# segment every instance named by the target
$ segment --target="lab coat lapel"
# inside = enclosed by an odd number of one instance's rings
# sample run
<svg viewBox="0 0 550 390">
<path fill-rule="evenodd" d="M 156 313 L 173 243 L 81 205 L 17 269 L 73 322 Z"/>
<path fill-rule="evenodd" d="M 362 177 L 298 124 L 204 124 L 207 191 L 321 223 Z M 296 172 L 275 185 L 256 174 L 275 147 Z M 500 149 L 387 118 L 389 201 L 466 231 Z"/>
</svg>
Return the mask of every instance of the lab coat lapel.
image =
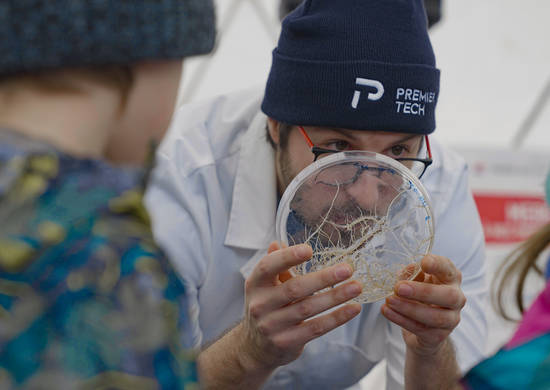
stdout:
<svg viewBox="0 0 550 390">
<path fill-rule="evenodd" d="M 243 268 L 252 269 L 266 251 L 270 242 L 275 239 L 275 219 L 277 203 L 277 196 L 274 151 L 265 138 L 266 115 L 258 113 L 243 137 L 233 192 L 232 203 L 227 233 L 225 239 L 225 245 L 241 248 L 259 250 Z"/>
</svg>

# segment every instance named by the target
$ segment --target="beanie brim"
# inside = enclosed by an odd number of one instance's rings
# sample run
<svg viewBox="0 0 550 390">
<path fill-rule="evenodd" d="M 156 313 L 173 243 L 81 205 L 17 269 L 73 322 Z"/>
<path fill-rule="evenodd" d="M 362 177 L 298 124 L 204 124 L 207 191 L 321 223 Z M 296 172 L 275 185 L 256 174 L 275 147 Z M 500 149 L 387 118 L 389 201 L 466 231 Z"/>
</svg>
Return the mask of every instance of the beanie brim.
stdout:
<svg viewBox="0 0 550 390">
<path fill-rule="evenodd" d="M 212 51 L 215 41 L 215 18 L 213 0 L 192 0 L 132 1 L 107 2 L 101 0 L 79 1 L 51 0 L 47 1 L 29 0 L 0 4 L 0 38 L 0 75 L 6 75 L 68 67 L 115 65 L 129 65 L 143 61 L 179 59 Z"/>
<path fill-rule="evenodd" d="M 421 134 L 431 134 L 435 129 L 435 110 L 439 89 L 440 71 L 433 66 L 412 64 L 394 64 L 372 61 L 348 61 L 336 62 L 304 60 L 283 56 L 275 49 L 273 53 L 273 61 L 262 105 L 262 111 L 270 117 L 284 123 L 293 124 L 361 130 L 374 130 Z"/>
</svg>

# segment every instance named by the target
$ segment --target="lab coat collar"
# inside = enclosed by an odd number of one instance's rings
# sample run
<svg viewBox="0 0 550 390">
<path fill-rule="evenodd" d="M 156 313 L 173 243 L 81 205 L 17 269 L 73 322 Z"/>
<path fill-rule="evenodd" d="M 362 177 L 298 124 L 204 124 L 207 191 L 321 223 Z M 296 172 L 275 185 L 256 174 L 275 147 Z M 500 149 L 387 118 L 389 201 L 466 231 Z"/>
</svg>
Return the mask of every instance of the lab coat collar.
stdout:
<svg viewBox="0 0 550 390">
<path fill-rule="evenodd" d="M 275 221 L 277 202 L 277 192 L 275 166 L 275 152 L 265 137 L 265 129 L 267 118 L 263 113 L 259 112 L 256 116 L 243 136 L 233 192 L 229 223 L 225 239 L 225 245 L 242 248 L 261 250 L 260 252 L 265 252 L 270 242 L 275 239 Z"/>
</svg>

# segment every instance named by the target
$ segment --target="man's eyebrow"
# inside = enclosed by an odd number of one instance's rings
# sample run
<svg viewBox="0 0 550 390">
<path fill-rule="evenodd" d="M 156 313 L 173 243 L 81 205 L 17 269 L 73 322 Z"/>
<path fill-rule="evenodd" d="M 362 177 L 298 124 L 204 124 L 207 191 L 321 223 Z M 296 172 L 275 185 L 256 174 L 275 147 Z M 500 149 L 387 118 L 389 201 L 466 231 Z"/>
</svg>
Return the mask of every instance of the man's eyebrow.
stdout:
<svg viewBox="0 0 550 390">
<path fill-rule="evenodd" d="M 390 142 L 393 144 L 403 143 L 408 141 L 412 139 L 417 137 L 421 138 L 423 136 L 419 134 L 412 134 L 410 135 L 404 137 L 404 138 L 394 141 Z"/>
<path fill-rule="evenodd" d="M 354 135 L 360 132 L 360 130 L 338 129 L 340 128 L 327 128 L 330 130 L 335 132 L 352 139 L 355 140 L 357 139 Z M 400 139 L 396 140 L 390 142 L 390 144 L 397 144 L 406 142 L 416 137 L 420 138 L 423 136 L 420 134 L 409 134 Z"/>
<path fill-rule="evenodd" d="M 355 130 L 343 129 L 335 128 L 331 128 L 333 127 L 329 128 L 326 128 L 329 130 L 337 133 L 341 135 L 356 141 L 357 139 L 358 138 L 353 135 L 361 131 Z"/>
<path fill-rule="evenodd" d="M 360 130 L 355 130 L 335 128 L 330 127 L 326 129 L 339 134 L 356 142 L 358 141 L 358 138 L 354 135 L 361 132 Z M 406 142 L 412 139 L 417 137 L 421 138 L 423 136 L 420 134 L 409 134 L 400 139 L 391 141 L 387 144 L 394 145 Z"/>
</svg>

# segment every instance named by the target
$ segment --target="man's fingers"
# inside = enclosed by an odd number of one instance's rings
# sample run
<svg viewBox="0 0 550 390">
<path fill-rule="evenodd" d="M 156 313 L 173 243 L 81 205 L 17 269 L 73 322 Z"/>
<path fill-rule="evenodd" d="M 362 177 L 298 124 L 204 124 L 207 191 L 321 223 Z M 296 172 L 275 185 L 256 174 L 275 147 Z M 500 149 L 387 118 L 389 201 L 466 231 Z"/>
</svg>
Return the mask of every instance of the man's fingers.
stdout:
<svg viewBox="0 0 550 390">
<path fill-rule="evenodd" d="M 466 302 L 466 298 L 462 291 L 456 285 L 441 285 L 410 281 L 396 283 L 395 290 L 395 294 L 400 297 L 421 302 L 427 304 L 440 306 L 445 308 L 457 310 L 463 308 Z"/>
<path fill-rule="evenodd" d="M 278 277 L 280 282 L 283 283 L 292 278 L 292 276 L 289 271 L 284 271 L 280 273 Z"/>
<path fill-rule="evenodd" d="M 280 306 L 283 306 L 310 296 L 319 291 L 325 288 L 333 286 L 347 279 L 352 276 L 353 270 L 349 264 L 343 263 L 322 270 L 297 277 L 291 279 L 282 284 L 277 287 L 278 291 L 276 298 Z"/>
<path fill-rule="evenodd" d="M 422 343 L 427 346 L 436 346 L 448 337 L 449 331 L 445 330 L 432 329 L 423 324 L 406 317 L 395 311 L 386 304 L 384 304 L 381 309 L 382 314 L 390 321 L 398 325 L 403 329 L 412 333 L 422 340 Z"/>
<path fill-rule="evenodd" d="M 384 304 L 381 309 L 382 314 L 389 320 L 399 326 L 403 329 L 415 335 L 422 344 L 426 347 L 435 347 L 445 340 L 448 336 L 449 332 L 448 330 L 430 328 L 425 325 L 407 317 L 395 311 L 386 304 Z"/>
<path fill-rule="evenodd" d="M 414 301 L 409 301 L 395 296 L 391 296 L 386 299 L 386 303 L 393 311 L 398 313 L 405 317 L 425 326 L 429 328 L 434 328 L 450 330 L 454 329 L 458 324 L 460 320 L 460 312 L 457 310 L 451 310 L 429 305 L 427 305 Z"/>
<path fill-rule="evenodd" d="M 358 296 L 362 290 L 360 283 L 356 281 L 352 281 L 325 292 L 311 296 L 277 310 L 267 316 L 262 321 L 264 326 L 272 331 L 279 331 L 300 323 L 316 315 L 341 304 L 350 300 Z"/>
<path fill-rule="evenodd" d="M 448 259 L 444 257 L 432 254 L 428 254 L 422 259 L 421 264 L 422 270 L 424 273 L 432 275 L 438 278 L 442 283 L 447 284 L 461 284 L 462 276 L 460 272 L 452 262 Z"/>
<path fill-rule="evenodd" d="M 354 303 L 345 305 L 329 313 L 304 322 L 276 336 L 276 343 L 284 347 L 289 347 L 296 344 L 301 345 L 321 336 L 330 331 L 347 322 L 361 312 L 361 305 Z"/>
<path fill-rule="evenodd" d="M 427 327 L 423 324 L 406 317 L 391 308 L 386 304 L 384 304 L 381 309 L 382 314 L 389 320 L 394 323 L 398 325 L 402 328 L 416 334 L 420 334 L 426 331 Z"/>
<path fill-rule="evenodd" d="M 271 242 L 268 248 L 267 253 L 270 254 L 275 251 L 279 249 L 280 249 L 279 243 L 275 241 L 273 242 Z"/>
<path fill-rule="evenodd" d="M 262 289 L 261 293 L 255 295 L 249 303 L 249 308 L 253 313 L 264 314 L 276 310 L 293 302 L 298 301 L 311 296 L 316 292 L 325 288 L 333 286 L 349 278 L 354 273 L 350 265 L 345 263 L 337 265 L 312 273 L 291 278 L 284 282 L 276 286 Z"/>
<path fill-rule="evenodd" d="M 249 284 L 256 285 L 264 283 L 271 283 L 277 278 L 278 274 L 289 269 L 290 268 L 307 260 L 312 257 L 312 250 L 310 246 L 303 244 L 301 244 L 273 251 L 263 258 L 259 262 L 254 269 L 249 279 Z M 269 249 L 274 248 L 273 242 Z"/>
<path fill-rule="evenodd" d="M 415 280 L 421 272 L 420 273 L 420 268 L 419 264 L 415 263 L 413 263 L 405 266 L 400 270 L 397 276 L 397 280 L 411 280 L 412 276 L 416 275 L 414 279 Z"/>
</svg>

